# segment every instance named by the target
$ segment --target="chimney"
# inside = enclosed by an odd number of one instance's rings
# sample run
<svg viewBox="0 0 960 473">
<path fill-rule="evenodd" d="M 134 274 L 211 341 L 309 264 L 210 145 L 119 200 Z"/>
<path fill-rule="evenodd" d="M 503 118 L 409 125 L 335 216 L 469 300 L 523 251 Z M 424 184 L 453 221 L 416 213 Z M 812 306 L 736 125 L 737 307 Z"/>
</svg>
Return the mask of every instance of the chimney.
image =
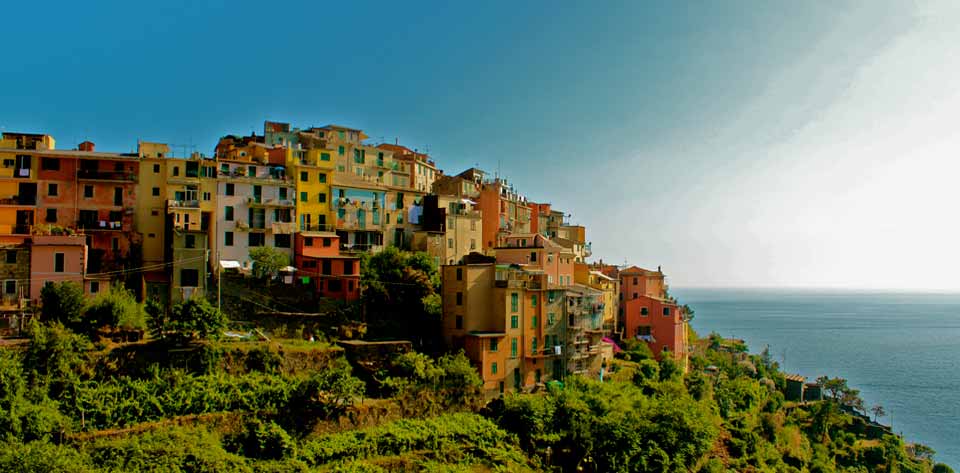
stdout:
<svg viewBox="0 0 960 473">
<path fill-rule="evenodd" d="M 80 143 L 78 147 L 80 151 L 93 152 L 95 149 L 95 145 L 93 142 L 87 141 L 83 141 L 85 142 Z"/>
</svg>

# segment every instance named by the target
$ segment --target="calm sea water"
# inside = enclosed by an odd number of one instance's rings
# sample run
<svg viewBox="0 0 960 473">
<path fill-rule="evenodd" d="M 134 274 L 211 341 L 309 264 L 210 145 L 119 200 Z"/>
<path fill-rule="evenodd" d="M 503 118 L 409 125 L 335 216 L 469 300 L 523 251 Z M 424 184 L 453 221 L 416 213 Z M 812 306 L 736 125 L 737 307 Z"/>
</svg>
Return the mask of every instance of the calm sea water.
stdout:
<svg viewBox="0 0 960 473">
<path fill-rule="evenodd" d="M 703 336 L 715 331 L 725 336 L 745 339 L 752 352 L 759 352 L 767 345 L 784 370 L 814 378 L 825 375 L 845 377 L 851 386 L 860 390 L 867 406 L 882 405 L 888 414 L 879 420 L 903 433 L 907 440 L 926 444 L 937 451 L 936 460 L 957 468 L 960 464 L 960 294 L 940 294 L 791 290 L 695 289 L 672 288 L 671 293 L 695 310 L 694 329 Z"/>
</svg>

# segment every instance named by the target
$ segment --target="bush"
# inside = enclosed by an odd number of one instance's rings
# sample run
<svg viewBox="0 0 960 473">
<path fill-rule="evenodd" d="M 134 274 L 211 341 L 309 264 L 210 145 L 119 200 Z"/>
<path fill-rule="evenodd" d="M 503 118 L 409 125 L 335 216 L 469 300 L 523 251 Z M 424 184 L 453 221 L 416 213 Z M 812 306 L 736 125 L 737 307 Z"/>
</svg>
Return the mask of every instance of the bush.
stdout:
<svg viewBox="0 0 960 473">
<path fill-rule="evenodd" d="M 91 473 L 96 470 L 91 466 L 88 458 L 81 452 L 63 445 L 56 445 L 43 441 L 25 443 L 13 442 L 7 442 L 0 451 L 0 471 L 12 473 Z"/>
<path fill-rule="evenodd" d="M 180 302 L 172 308 L 169 319 L 161 331 L 170 331 L 176 334 L 182 339 L 195 339 L 218 338 L 226 324 L 226 319 L 221 311 L 214 307 L 205 299 L 201 297 L 196 297 Z"/>
<path fill-rule="evenodd" d="M 84 323 L 88 328 L 88 333 L 92 333 L 97 329 L 108 326 L 130 330 L 143 330 L 147 328 L 144 306 L 137 302 L 133 294 L 119 285 L 112 285 L 109 290 L 100 294 L 89 303 L 85 309 L 83 317 Z"/>
<path fill-rule="evenodd" d="M 254 471 L 243 457 L 229 453 L 222 448 L 219 437 L 205 430 L 173 427 L 115 440 L 103 440 L 96 442 L 88 449 L 94 464 L 107 471 L 174 472 L 246 473 Z"/>
<path fill-rule="evenodd" d="M 277 460 L 293 456 L 296 450 L 296 443 L 286 431 L 274 422 L 264 422 L 256 420 L 247 423 L 241 443 L 244 455 L 252 458 Z"/>
</svg>

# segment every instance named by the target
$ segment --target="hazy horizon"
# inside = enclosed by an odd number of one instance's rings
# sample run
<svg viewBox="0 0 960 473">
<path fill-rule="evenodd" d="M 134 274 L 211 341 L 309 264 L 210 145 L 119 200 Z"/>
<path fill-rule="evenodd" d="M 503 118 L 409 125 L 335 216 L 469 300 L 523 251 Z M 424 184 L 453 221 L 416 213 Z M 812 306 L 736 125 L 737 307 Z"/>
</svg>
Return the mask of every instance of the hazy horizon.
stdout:
<svg viewBox="0 0 960 473">
<path fill-rule="evenodd" d="M 176 1 L 150 5 L 110 2 L 91 4 L 57 2 L 42 20 L 13 22 L 0 35 L 9 46 L 30 42 L 30 51 L 0 64 L 0 130 L 51 133 L 63 149 L 89 138 L 100 150 L 131 151 L 139 138 L 211 154 L 218 136 L 262 131 L 263 120 L 287 121 L 297 127 L 337 123 L 365 129 L 374 141 L 395 141 L 431 153 L 444 171 L 452 175 L 474 165 L 510 178 L 530 200 L 551 202 L 585 226 L 597 259 L 663 269 L 675 287 L 714 286 L 801 287 L 960 291 L 952 270 L 960 264 L 960 223 L 951 215 L 959 198 L 956 126 L 960 112 L 960 5 L 949 2 L 756 2 L 685 4 L 680 2 L 427 4 L 358 3 L 347 5 L 291 4 L 263 22 L 242 20 L 263 6 L 250 2 L 196 4 Z M 5 9 L 11 18 L 32 18 L 36 7 L 18 2 Z"/>
</svg>

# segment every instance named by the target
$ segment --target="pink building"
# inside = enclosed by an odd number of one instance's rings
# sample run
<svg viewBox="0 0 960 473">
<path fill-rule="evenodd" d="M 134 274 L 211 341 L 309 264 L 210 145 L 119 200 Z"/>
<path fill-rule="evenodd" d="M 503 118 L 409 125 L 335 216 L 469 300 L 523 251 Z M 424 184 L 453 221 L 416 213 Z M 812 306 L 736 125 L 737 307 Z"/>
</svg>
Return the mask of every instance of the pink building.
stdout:
<svg viewBox="0 0 960 473">
<path fill-rule="evenodd" d="M 497 263 L 525 265 L 526 269 L 538 269 L 547 274 L 549 284 L 568 286 L 573 284 L 574 268 L 574 253 L 554 243 L 547 238 L 540 234 L 512 234 L 504 237 L 504 246 L 495 248 Z"/>
<path fill-rule="evenodd" d="M 30 298 L 34 303 L 38 303 L 43 286 L 47 283 L 57 283 L 65 281 L 72 281 L 83 285 L 85 294 L 94 295 L 107 289 L 109 284 L 109 278 L 91 277 L 87 276 L 87 252 L 86 237 L 82 235 L 33 235 L 30 256 L 30 269 L 31 275 Z"/>
</svg>

